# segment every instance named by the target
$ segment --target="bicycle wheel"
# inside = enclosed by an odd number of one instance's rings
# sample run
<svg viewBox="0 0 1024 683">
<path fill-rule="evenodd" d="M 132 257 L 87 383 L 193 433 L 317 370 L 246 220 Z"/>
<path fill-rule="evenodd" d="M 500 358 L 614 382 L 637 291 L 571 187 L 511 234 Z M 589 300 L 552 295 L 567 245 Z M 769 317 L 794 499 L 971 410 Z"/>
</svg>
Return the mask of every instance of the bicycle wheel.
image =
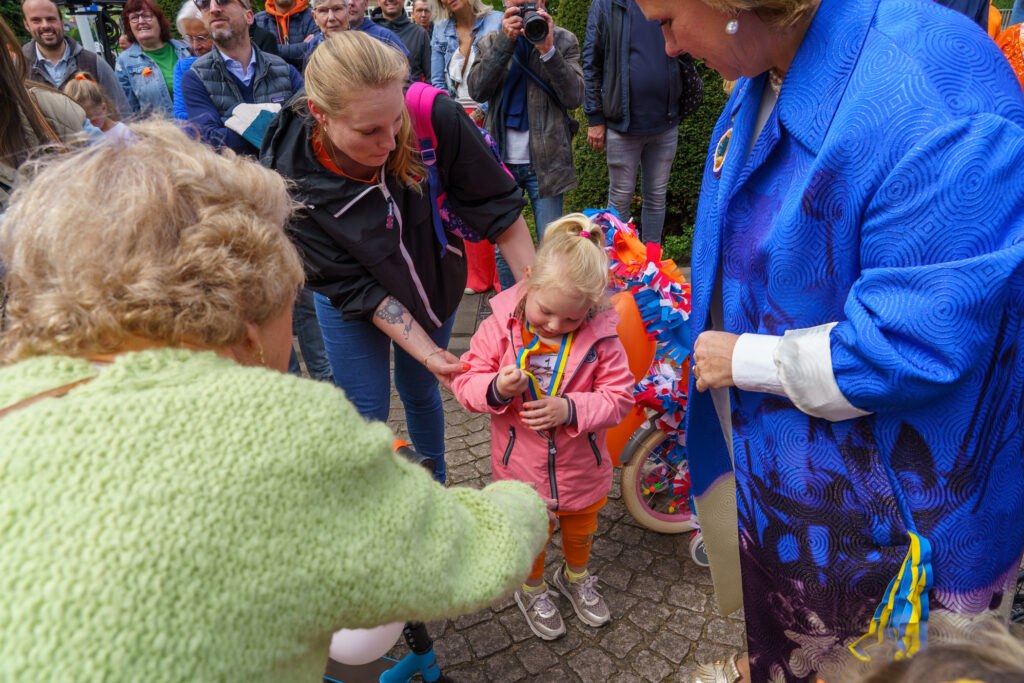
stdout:
<svg viewBox="0 0 1024 683">
<path fill-rule="evenodd" d="M 685 460 L 682 466 L 674 466 L 663 459 L 658 452 L 658 447 L 666 438 L 665 434 L 653 424 L 648 424 L 646 428 L 642 426 L 623 450 L 622 459 L 627 461 L 621 473 L 621 483 L 622 499 L 631 515 L 643 526 L 659 533 L 676 534 L 694 530 L 699 527 L 687 503 L 680 506 L 678 497 L 673 495 L 676 483 L 685 473 Z"/>
</svg>

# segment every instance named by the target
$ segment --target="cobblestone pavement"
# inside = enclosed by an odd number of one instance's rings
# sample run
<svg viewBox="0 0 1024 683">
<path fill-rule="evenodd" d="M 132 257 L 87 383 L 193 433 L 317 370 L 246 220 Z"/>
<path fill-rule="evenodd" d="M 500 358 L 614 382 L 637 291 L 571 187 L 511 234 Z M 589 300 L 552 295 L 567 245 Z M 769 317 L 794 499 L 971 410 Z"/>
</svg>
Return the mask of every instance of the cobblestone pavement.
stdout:
<svg viewBox="0 0 1024 683">
<path fill-rule="evenodd" d="M 663 535 L 646 530 L 631 518 L 621 500 L 617 471 L 613 489 L 601 514 L 588 569 L 600 577 L 601 590 L 611 609 L 613 621 L 599 630 L 582 624 L 562 595 L 555 598 L 568 630 L 560 640 L 545 642 L 534 636 L 511 597 L 476 613 L 428 624 L 441 670 L 456 681 L 581 681 L 585 682 L 686 681 L 697 663 L 721 659 L 745 648 L 742 612 L 725 617 L 719 614 L 708 570 L 693 564 L 688 553 L 689 534 Z M 451 485 L 481 487 L 490 482 L 489 416 L 466 413 L 450 393 L 443 392 L 447 426 L 447 464 Z M 468 337 L 488 310 L 483 296 L 467 296 L 458 314 L 450 348 L 459 355 L 468 347 Z M 548 578 L 562 561 L 557 528 L 546 558 Z M 390 424 L 397 434 L 404 434 L 404 412 L 396 395 L 393 399 Z M 404 644 L 392 651 L 394 657 L 405 656 Z"/>
</svg>

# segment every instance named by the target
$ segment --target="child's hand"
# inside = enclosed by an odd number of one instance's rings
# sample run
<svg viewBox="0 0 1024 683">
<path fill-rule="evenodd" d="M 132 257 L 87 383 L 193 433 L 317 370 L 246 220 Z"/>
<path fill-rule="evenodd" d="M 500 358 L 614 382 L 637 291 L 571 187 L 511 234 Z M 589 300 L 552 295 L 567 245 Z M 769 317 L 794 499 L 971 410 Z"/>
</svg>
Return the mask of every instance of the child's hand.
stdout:
<svg viewBox="0 0 1024 683">
<path fill-rule="evenodd" d="M 515 366 L 506 366 L 499 371 L 496 382 L 496 388 L 502 399 L 508 399 L 525 391 L 528 385 L 528 378 L 525 372 Z"/>
<path fill-rule="evenodd" d="M 564 425 L 568 417 L 569 411 L 568 401 L 563 397 L 549 397 L 533 401 L 525 402 L 519 416 L 524 424 L 534 430 L 545 430 Z"/>
</svg>

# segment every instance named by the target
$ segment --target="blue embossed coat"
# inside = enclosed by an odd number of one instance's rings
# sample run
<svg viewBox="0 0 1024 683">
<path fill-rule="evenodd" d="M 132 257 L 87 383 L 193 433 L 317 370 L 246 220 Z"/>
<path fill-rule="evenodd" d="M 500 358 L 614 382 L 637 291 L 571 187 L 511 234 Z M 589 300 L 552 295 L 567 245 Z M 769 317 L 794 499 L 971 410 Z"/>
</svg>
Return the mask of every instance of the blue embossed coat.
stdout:
<svg viewBox="0 0 1024 683">
<path fill-rule="evenodd" d="M 1024 296 L 1024 100 L 1020 88 L 992 41 L 968 19 L 932 3 L 903 0 L 823 0 L 782 86 L 777 105 L 746 157 L 765 78 L 741 79 L 713 133 L 702 189 L 693 252 L 693 335 L 712 327 L 709 314 L 716 278 L 720 277 L 724 331 L 775 335 L 835 323 L 824 347 L 840 394 L 864 416 L 833 420 L 801 412 L 789 397 L 731 389 L 730 396 L 743 589 L 753 680 L 802 680 L 850 671 L 845 647 L 867 630 L 873 612 L 907 552 L 908 530 L 931 540 L 934 580 L 929 595 L 932 637 L 971 618 L 1008 609 L 1008 590 L 1024 546 L 1024 350 L 1021 339 Z M 691 388 L 687 437 L 697 509 L 730 474 L 729 457 L 710 397 Z M 713 163 L 718 143 L 730 127 L 733 135 L 719 173 Z"/>
</svg>

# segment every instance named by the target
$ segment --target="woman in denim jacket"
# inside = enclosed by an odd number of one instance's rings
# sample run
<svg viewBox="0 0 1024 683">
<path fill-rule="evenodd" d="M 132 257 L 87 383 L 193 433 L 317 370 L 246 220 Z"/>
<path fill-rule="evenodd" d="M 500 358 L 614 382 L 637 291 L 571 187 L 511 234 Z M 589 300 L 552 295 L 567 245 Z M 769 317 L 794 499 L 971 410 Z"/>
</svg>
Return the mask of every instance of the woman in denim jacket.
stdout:
<svg viewBox="0 0 1024 683">
<path fill-rule="evenodd" d="M 193 53 L 185 43 L 171 38 L 170 24 L 158 6 L 150 0 L 128 0 L 123 11 L 125 33 L 132 45 L 116 59 L 115 71 L 132 110 L 144 114 L 159 113 L 168 118 L 172 117 L 173 72 L 176 61 L 181 58 L 192 57 Z"/>
<path fill-rule="evenodd" d="M 458 86 L 465 81 L 465 77 L 469 71 L 470 51 L 475 49 L 477 41 L 482 35 L 501 29 L 502 13 L 496 11 L 483 4 L 482 0 L 430 0 L 434 16 L 440 17 L 439 21 L 435 22 L 431 43 L 431 85 L 443 90 L 453 97 L 457 96 Z M 461 80 L 453 80 L 448 73 L 453 56 L 460 52 L 464 59 Z"/>
</svg>

